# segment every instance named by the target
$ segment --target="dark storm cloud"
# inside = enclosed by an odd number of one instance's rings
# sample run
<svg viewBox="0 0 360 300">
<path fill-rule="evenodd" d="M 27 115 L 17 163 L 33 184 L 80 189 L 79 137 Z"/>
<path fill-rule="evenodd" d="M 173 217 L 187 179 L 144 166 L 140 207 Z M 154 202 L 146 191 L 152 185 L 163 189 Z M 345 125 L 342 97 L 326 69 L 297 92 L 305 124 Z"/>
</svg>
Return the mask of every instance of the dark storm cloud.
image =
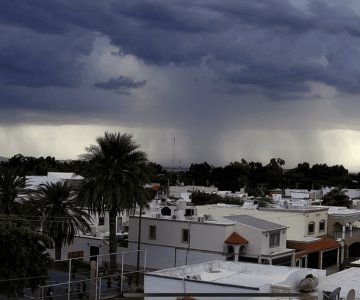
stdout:
<svg viewBox="0 0 360 300">
<path fill-rule="evenodd" d="M 97 88 L 108 90 L 114 90 L 118 92 L 125 93 L 129 93 L 129 89 L 134 89 L 143 87 L 146 83 L 146 80 L 135 80 L 137 79 L 121 76 L 120 76 L 116 78 L 112 78 L 107 81 L 103 82 L 97 82 L 93 85 Z"/>
<path fill-rule="evenodd" d="M 82 65 L 77 59 L 79 55 L 88 55 L 92 48 L 93 35 L 88 33 L 80 35 L 76 34 L 72 34 L 64 36 L 58 35 L 40 34 L 31 30 L 15 27 L 0 27 L 0 34 L 1 38 L 0 49 L 0 81 L 5 84 L 37 87 L 52 86 L 74 87 L 80 84 L 82 73 Z"/>
<path fill-rule="evenodd" d="M 13 0 L 0 3 L 0 32 L 2 41 L 0 45 L 0 82 L 6 84 L 33 87 L 58 86 L 67 87 L 78 87 L 84 77 L 84 63 L 78 58 L 91 54 L 95 34 L 106 36 L 121 54 L 131 54 L 149 65 L 162 67 L 173 64 L 183 67 L 204 67 L 215 76 L 211 85 L 214 90 L 239 94 L 250 93 L 261 94 L 268 98 L 287 98 L 289 94 L 302 94 L 308 91 L 308 82 L 313 81 L 333 86 L 342 92 L 353 93 L 360 91 L 360 66 L 352 62 L 360 60 L 360 16 L 345 6 L 334 5 L 326 1 L 311 1 L 302 8 L 297 7 L 285 0 L 203 1 L 197 0 L 173 1 L 158 0 L 146 1 L 80 0 L 76 1 L 66 0 Z M 126 84 L 120 77 L 106 82 L 98 82 L 94 84 L 97 88 L 108 89 Z"/>
</svg>

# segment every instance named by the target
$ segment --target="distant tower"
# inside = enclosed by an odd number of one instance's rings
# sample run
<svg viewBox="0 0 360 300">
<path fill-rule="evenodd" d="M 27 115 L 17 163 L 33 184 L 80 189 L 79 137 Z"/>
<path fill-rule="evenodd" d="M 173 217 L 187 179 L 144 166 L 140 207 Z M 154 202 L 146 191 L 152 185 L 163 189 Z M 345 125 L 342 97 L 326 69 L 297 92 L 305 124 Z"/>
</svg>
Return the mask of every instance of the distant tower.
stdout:
<svg viewBox="0 0 360 300">
<path fill-rule="evenodd" d="M 173 158 L 172 167 L 174 170 L 175 166 L 175 137 L 174 135 L 173 142 Z"/>
</svg>

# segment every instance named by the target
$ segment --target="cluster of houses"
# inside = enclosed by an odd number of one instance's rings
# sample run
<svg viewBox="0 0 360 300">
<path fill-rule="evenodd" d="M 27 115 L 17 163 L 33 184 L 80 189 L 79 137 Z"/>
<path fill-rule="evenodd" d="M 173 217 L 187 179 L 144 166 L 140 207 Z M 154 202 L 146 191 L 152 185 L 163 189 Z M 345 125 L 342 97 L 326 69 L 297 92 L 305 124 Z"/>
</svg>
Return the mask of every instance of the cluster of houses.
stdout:
<svg viewBox="0 0 360 300">
<path fill-rule="evenodd" d="M 147 210 L 140 217 L 139 212 L 130 215 L 125 212 L 118 216 L 117 221 L 118 252 L 121 259 L 127 266 L 135 266 L 137 262 L 136 252 L 140 244 L 140 249 L 147 255 L 141 255 L 140 263 L 142 267 L 153 271 L 145 274 L 145 292 L 159 292 L 159 286 L 164 287 L 164 291 L 183 291 L 185 284 L 188 291 L 220 291 L 237 292 L 256 291 L 261 292 L 294 291 L 300 280 L 310 273 L 320 279 L 319 287 L 328 290 L 335 289 L 344 278 L 360 275 L 360 269 L 352 268 L 339 272 L 348 260 L 360 257 L 360 208 L 356 205 L 350 209 L 339 207 L 327 207 L 313 204 L 321 202 L 321 198 L 329 189 L 312 191 L 300 190 L 271 191 L 272 203 L 266 207 L 259 207 L 257 200 L 248 196 L 242 191 L 234 195 L 228 192 L 219 192 L 216 188 L 186 187 L 170 187 L 169 195 L 178 200 L 162 199 L 154 199 Z M 92 216 L 91 231 L 79 234 L 72 244 L 64 247 L 62 251 L 62 259 L 82 257 L 86 260 L 97 259 L 99 263 L 104 263 L 109 249 L 108 244 L 109 231 L 108 224 L 108 214 Z M 221 204 L 197 206 L 192 205 L 189 195 L 194 190 L 240 197 L 244 202 L 242 206 Z M 47 182 L 66 181 L 76 184 L 82 177 L 66 173 L 49 173 L 48 176 L 30 176 L 27 181 L 34 186 Z M 344 296 L 360 283 L 349 280 L 343 283 L 349 287 L 342 290 Z M 360 197 L 360 190 L 347 190 L 353 198 Z M 53 250 L 49 249 L 49 254 L 54 255 Z M 358 289 L 355 295 L 360 296 Z"/>
</svg>

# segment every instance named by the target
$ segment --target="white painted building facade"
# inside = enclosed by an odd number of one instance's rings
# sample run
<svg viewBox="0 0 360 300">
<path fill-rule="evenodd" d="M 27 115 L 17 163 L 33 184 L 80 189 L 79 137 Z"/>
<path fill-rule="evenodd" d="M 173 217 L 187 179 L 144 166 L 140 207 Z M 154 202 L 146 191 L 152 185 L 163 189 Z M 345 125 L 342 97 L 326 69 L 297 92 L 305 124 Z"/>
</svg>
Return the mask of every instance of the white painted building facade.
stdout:
<svg viewBox="0 0 360 300">
<path fill-rule="evenodd" d="M 244 259 L 262 263 L 271 264 L 278 259 L 286 258 L 288 265 L 294 265 L 294 250 L 286 248 L 286 227 L 281 225 L 247 216 L 238 216 L 234 219 L 223 218 L 211 219 L 195 216 L 179 218 L 175 215 L 167 216 L 157 214 L 141 216 L 141 250 L 146 250 L 147 255 L 146 264 L 148 268 L 159 269 L 180 266 L 217 259 L 238 261 Z M 136 250 L 138 245 L 138 238 L 140 218 L 136 216 L 130 216 L 129 226 L 128 250 Z M 134 262 L 127 262 L 133 265 Z"/>
</svg>

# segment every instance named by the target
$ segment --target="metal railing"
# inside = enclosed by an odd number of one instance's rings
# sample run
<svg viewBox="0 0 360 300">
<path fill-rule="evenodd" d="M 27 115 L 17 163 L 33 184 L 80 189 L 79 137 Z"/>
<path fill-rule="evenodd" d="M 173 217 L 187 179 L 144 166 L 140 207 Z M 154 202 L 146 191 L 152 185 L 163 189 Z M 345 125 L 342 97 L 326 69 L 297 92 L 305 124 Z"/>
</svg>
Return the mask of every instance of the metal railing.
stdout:
<svg viewBox="0 0 360 300">
<path fill-rule="evenodd" d="M 356 236 L 360 236 L 360 228 L 354 228 L 351 230 L 346 230 L 344 236 L 344 238 L 348 238 Z M 333 232 L 331 235 L 330 233 L 330 237 L 335 238 L 343 238 L 343 232 L 341 231 L 333 231 Z"/>
</svg>

